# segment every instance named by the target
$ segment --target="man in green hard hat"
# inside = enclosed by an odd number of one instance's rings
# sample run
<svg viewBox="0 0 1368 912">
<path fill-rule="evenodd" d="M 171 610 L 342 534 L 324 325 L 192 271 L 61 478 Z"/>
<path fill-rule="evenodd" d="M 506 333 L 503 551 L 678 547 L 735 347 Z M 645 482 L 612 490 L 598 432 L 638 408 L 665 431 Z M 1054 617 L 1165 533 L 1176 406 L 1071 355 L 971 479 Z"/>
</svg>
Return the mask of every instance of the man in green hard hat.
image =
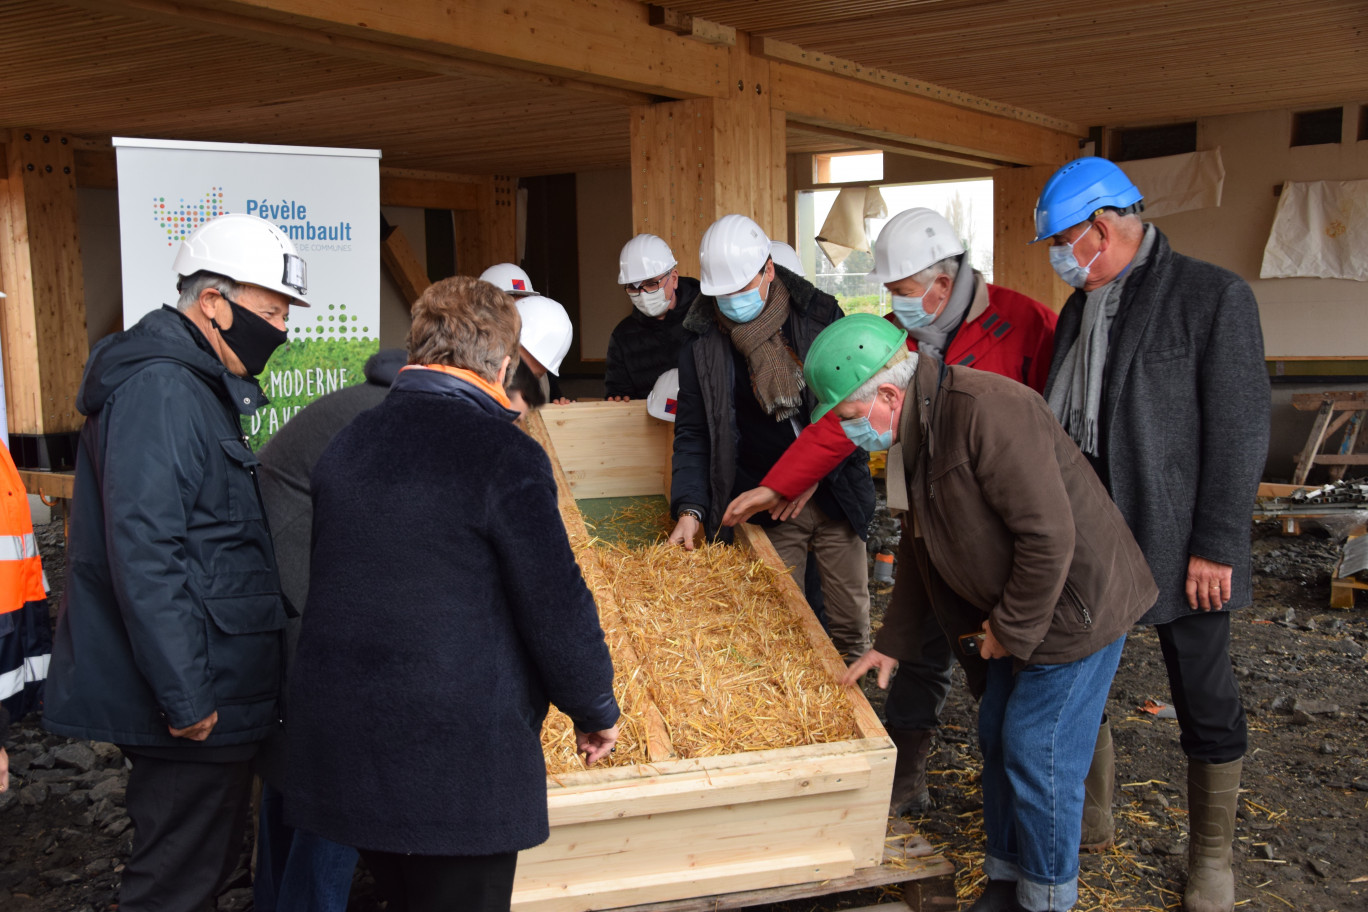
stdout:
<svg viewBox="0 0 1368 912">
<path fill-rule="evenodd" d="M 812 421 L 834 410 L 850 440 L 868 450 L 887 449 L 889 510 L 910 513 L 910 533 L 902 536 L 895 589 L 873 648 L 852 665 L 842 683 L 851 684 L 872 668 L 885 688 L 901 656 L 915 657 L 919 619 L 933 615 L 957 650 L 971 688 L 978 697 L 988 885 L 970 912 L 1068 910 L 1077 902 L 1078 849 L 1086 774 L 1092 758 L 1095 736 L 1128 627 L 1153 603 L 1157 590 L 1143 555 L 1095 473 L 1038 393 L 1013 380 L 906 351 L 905 331 L 873 315 L 855 314 L 835 322 L 814 340 L 804 366 L 805 381 L 820 401 Z"/>
</svg>

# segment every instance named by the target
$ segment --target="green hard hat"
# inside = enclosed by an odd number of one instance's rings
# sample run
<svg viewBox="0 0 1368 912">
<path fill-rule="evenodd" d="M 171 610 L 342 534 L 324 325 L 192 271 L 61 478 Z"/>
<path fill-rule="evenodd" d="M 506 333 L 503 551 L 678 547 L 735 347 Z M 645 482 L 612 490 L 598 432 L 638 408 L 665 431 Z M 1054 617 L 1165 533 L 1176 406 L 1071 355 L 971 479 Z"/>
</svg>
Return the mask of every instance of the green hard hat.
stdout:
<svg viewBox="0 0 1368 912">
<path fill-rule="evenodd" d="M 904 346 L 908 334 L 905 330 L 882 318 L 868 313 L 857 313 L 838 319 L 819 334 L 809 349 L 804 366 L 804 379 L 817 398 L 819 403 L 810 419 L 815 423 L 864 383 L 882 370 L 892 356 Z"/>
</svg>

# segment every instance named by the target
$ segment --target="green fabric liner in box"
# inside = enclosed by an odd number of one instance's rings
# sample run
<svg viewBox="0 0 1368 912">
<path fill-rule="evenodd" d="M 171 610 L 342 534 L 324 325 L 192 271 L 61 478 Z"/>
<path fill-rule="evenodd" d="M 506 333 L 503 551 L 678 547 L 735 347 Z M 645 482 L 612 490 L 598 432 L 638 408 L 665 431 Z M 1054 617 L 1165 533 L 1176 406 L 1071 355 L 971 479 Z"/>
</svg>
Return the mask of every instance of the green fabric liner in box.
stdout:
<svg viewBox="0 0 1368 912">
<path fill-rule="evenodd" d="M 666 497 L 658 495 L 628 496 L 581 499 L 576 502 L 591 535 L 607 543 L 629 547 L 642 547 L 655 544 L 668 536 L 673 527 Z"/>
</svg>

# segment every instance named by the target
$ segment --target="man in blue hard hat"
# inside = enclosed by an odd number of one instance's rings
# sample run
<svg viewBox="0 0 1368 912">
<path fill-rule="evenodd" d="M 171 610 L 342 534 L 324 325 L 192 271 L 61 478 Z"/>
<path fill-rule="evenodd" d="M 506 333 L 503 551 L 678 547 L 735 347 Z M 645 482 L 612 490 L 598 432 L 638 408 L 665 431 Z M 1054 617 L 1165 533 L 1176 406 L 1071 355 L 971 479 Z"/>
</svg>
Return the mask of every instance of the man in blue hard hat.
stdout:
<svg viewBox="0 0 1368 912">
<path fill-rule="evenodd" d="M 1265 462 L 1269 431 L 1269 386 L 1256 301 L 1247 283 L 1226 269 L 1176 253 L 1160 230 L 1141 220 L 1142 194 L 1118 167 L 1105 159 L 1088 157 L 1066 164 L 1047 181 L 1035 209 L 1037 241 L 1048 241 L 1052 267 L 1075 290 L 1060 314 L 1045 396 L 1053 411 L 1092 463 L 1139 542 L 1161 591 L 1155 604 L 1138 623 L 1156 626 L 1180 728 L 1180 744 L 1187 756 L 1190 835 L 1185 912 L 1230 912 L 1234 903 L 1231 851 L 1242 762 L 1247 743 L 1245 714 L 1229 657 L 1230 611 L 1251 604 L 1250 509 Z M 1111 837 L 1109 758 L 1097 757 L 1090 776 L 1083 842 Z"/>
</svg>

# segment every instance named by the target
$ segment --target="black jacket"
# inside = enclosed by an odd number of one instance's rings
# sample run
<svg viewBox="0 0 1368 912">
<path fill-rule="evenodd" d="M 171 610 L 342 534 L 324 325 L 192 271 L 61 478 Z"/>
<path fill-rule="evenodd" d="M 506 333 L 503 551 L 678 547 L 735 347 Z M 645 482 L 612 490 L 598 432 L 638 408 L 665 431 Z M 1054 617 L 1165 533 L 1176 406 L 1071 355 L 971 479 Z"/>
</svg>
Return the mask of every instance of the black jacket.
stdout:
<svg viewBox="0 0 1368 912">
<path fill-rule="evenodd" d="M 1148 259 L 1127 279 L 1109 340 L 1099 421 L 1099 457 L 1091 461 L 1137 540 L 1160 588 L 1157 602 L 1139 623 L 1161 624 L 1191 613 L 1184 591 L 1190 554 L 1233 566 L 1231 610 L 1251 604 L 1250 511 L 1267 456 L 1270 413 L 1270 390 L 1256 300 L 1248 284 L 1229 270 L 1176 253 L 1160 231 Z M 1085 294 L 1076 291 L 1062 309 L 1056 330 L 1055 351 L 1045 395 L 1054 388 L 1062 359 L 1079 334 Z"/>
<path fill-rule="evenodd" d="M 730 539 L 730 530 L 720 529 L 720 521 L 731 499 L 741 492 L 734 490 L 740 435 L 735 416 L 735 382 L 734 347 L 717 326 L 715 298 L 699 295 L 683 323 L 691 335 L 679 358 L 680 386 L 674 433 L 671 496 L 673 514 L 687 506 L 703 510 L 705 535 Z M 865 539 L 875 506 L 874 488 L 868 468 L 868 454 L 858 447 L 820 483 L 813 501 L 832 519 L 844 517 L 860 537 Z M 790 314 L 784 330 L 800 361 L 805 358 L 814 339 L 825 327 L 844 315 L 834 298 L 811 285 L 804 278 L 776 265 L 776 280 L 782 282 L 790 296 Z M 816 401 L 810 390 L 803 389 L 804 404 L 794 419 L 800 429 L 807 426 Z M 754 520 L 766 525 L 767 515 L 761 514 Z"/>
<path fill-rule="evenodd" d="M 312 514 L 310 479 L 313 467 L 333 437 L 360 413 L 381 403 L 401 367 L 408 362 L 404 349 L 383 349 L 370 357 L 363 368 L 366 382 L 332 392 L 311 403 L 282 426 L 260 451 L 260 484 L 272 534 L 284 595 L 296 610 L 304 609 L 308 593 Z M 278 731 L 264 742 L 256 758 L 257 773 L 280 790 L 285 786 L 285 747 L 283 731 Z M 287 625 L 288 648 L 286 654 L 287 678 L 299 633 L 300 619 L 297 615 Z M 282 698 L 282 715 L 288 718 L 287 709 Z"/>
<path fill-rule="evenodd" d="M 633 399 L 643 399 L 648 396 L 660 375 L 678 366 L 680 351 L 691 334 L 682 325 L 693 303 L 700 295 L 698 279 L 680 276 L 676 290 L 675 306 L 660 319 L 649 317 L 634 307 L 613 330 L 608 345 L 605 368 L 605 397 L 627 396 Z"/>
<path fill-rule="evenodd" d="M 288 804 L 289 822 L 337 842 L 365 849 L 433 855 L 479 855 L 526 849 L 548 838 L 545 764 L 539 734 L 550 699 L 583 730 L 604 730 L 619 718 L 612 692 L 612 667 L 591 594 L 585 586 L 561 521 L 550 461 L 537 443 L 512 424 L 510 413 L 458 378 L 427 369 L 402 371 L 382 404 L 361 414 L 333 439 L 313 471 L 314 534 L 308 602 L 290 685 Z"/>
<path fill-rule="evenodd" d="M 245 442 L 238 416 L 251 414 L 266 401 L 257 383 L 230 374 L 196 327 L 176 310 L 166 307 L 145 316 L 132 329 L 109 336 L 93 348 L 78 396 L 78 409 L 88 417 L 80 434 L 67 556 L 67 580 L 49 672 L 44 725 L 65 736 L 139 746 L 198 749 L 260 741 L 277 719 L 286 615 L 255 473 L 257 459 Z M 202 745 L 171 737 L 166 726 L 187 727 L 216 711 L 219 723 Z"/>
</svg>

